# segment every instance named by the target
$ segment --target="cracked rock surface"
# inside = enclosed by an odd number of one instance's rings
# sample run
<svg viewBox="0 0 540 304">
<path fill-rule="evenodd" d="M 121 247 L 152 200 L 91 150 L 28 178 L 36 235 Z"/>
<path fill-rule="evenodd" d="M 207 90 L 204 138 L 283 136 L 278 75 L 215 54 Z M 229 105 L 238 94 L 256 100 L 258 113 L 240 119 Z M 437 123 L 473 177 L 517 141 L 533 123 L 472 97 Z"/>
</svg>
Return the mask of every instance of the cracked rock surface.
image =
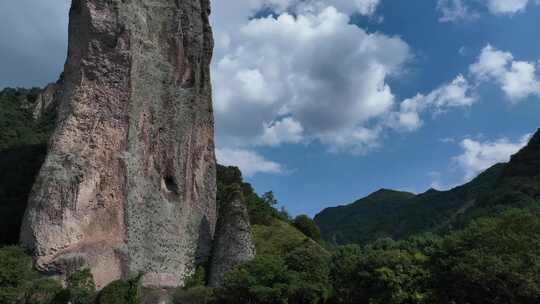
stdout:
<svg viewBox="0 0 540 304">
<path fill-rule="evenodd" d="M 217 224 L 209 276 L 209 285 L 215 287 L 220 287 L 223 283 L 225 274 L 237 266 L 251 260 L 255 257 L 255 246 L 252 237 L 248 211 L 247 207 L 240 192 L 236 191 L 231 194 L 228 199 L 221 203 Z"/>
<path fill-rule="evenodd" d="M 58 124 L 49 144 L 47 156 L 32 191 L 21 232 L 21 243 L 32 251 L 39 269 L 52 275 L 64 276 L 81 267 L 89 267 L 99 288 L 114 280 L 136 273 L 146 273 L 142 280 L 149 286 L 165 287 L 182 285 L 184 278 L 192 272 L 196 263 L 209 258 L 216 219 L 215 182 L 214 128 L 209 69 L 213 46 L 212 34 L 208 19 L 210 8 L 209 0 L 73 0 L 70 15 L 68 56 L 59 90 L 57 108 Z"/>
</svg>

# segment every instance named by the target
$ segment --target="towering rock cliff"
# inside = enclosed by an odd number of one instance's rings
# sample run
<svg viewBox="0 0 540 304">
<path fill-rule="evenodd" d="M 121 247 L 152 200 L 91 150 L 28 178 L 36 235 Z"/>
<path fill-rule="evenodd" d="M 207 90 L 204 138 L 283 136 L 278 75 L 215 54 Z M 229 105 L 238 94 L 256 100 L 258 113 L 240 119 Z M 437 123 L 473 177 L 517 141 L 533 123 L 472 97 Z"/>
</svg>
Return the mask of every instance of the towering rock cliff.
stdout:
<svg viewBox="0 0 540 304">
<path fill-rule="evenodd" d="M 73 0 L 70 15 L 68 54 L 58 106 L 58 124 L 49 144 L 47 156 L 32 191 L 21 232 L 21 243 L 33 251 L 38 268 L 53 275 L 64 275 L 77 268 L 85 266 L 90 268 L 98 287 L 132 273 L 145 272 L 143 279 L 145 285 L 163 287 L 181 285 L 185 276 L 191 272 L 196 262 L 208 258 L 216 219 L 215 194 L 215 161 L 213 141 L 213 117 L 209 71 L 213 42 L 208 19 L 210 9 L 208 0 Z"/>
<path fill-rule="evenodd" d="M 217 223 L 213 253 L 210 267 L 209 284 L 214 287 L 222 286 L 225 274 L 236 266 L 251 260 L 255 257 L 255 247 L 252 238 L 248 211 L 240 189 L 236 190 L 231 192 L 225 200 L 220 203 L 219 210 L 219 217 Z"/>
</svg>

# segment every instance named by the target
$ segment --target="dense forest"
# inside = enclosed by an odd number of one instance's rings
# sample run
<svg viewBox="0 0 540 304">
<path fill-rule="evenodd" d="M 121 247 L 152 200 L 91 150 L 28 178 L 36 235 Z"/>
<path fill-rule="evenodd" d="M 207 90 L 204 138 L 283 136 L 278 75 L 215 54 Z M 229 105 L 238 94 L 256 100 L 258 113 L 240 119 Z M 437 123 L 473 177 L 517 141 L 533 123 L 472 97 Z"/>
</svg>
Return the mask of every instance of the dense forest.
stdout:
<svg viewBox="0 0 540 304">
<path fill-rule="evenodd" d="M 316 216 L 317 223 L 303 214 L 293 218 L 283 209 L 277 209 L 278 201 L 271 191 L 259 195 L 242 177 L 240 170 L 234 167 L 218 167 L 218 204 L 232 191 L 241 190 L 243 201 L 247 204 L 257 253 L 256 258 L 228 273 L 223 287 L 215 289 L 206 286 L 206 264 L 201 264 L 183 287 L 172 291 L 174 303 L 257 303 L 265 304 L 342 303 L 390 304 L 451 303 L 515 303 L 534 304 L 540 302 L 540 135 L 536 134 L 529 145 L 512 158 L 511 162 L 493 167 L 468 184 L 445 192 L 432 190 L 419 195 L 389 190 L 382 190 L 351 205 L 327 210 Z M 113 282 L 98 292 L 87 269 L 71 274 L 64 286 L 36 271 L 28 254 L 16 245 L 19 227 L 33 179 L 44 157 L 47 139 L 54 124 L 54 115 L 45 115 L 37 120 L 32 116 L 31 105 L 35 100 L 38 90 L 6 89 L 0 93 L 0 218 L 1 231 L 0 268 L 0 303 L 52 304 L 66 303 L 81 304 L 98 303 L 103 304 L 140 303 L 144 297 L 152 297 L 152 292 L 141 287 L 139 274 L 133 274 L 129 280 Z"/>
</svg>

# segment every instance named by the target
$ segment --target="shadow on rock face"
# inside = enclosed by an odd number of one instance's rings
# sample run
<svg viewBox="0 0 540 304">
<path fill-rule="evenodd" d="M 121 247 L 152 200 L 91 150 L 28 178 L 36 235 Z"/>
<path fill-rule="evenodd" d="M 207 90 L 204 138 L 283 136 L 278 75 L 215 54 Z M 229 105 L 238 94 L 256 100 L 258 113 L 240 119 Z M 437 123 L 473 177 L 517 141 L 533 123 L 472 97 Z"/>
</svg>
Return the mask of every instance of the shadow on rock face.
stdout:
<svg viewBox="0 0 540 304">
<path fill-rule="evenodd" d="M 0 151 L 0 245 L 10 245 L 18 243 L 21 224 L 27 204 L 28 198 L 37 174 L 46 156 L 46 144 L 30 145 L 13 148 L 8 150 Z"/>
<path fill-rule="evenodd" d="M 201 222 L 199 228 L 199 238 L 197 243 L 196 256 L 196 264 L 198 265 L 208 263 L 211 254 L 212 248 L 213 228 L 212 230 L 211 224 L 207 217 L 204 217 Z"/>
</svg>

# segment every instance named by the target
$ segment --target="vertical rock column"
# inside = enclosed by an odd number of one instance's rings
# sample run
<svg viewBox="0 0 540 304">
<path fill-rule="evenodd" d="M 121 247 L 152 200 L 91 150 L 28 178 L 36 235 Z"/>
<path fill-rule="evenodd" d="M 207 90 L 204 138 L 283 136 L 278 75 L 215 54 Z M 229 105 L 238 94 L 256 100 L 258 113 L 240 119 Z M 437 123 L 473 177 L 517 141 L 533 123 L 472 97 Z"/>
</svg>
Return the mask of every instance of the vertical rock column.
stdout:
<svg viewBox="0 0 540 304">
<path fill-rule="evenodd" d="M 255 247 L 252 238 L 251 229 L 247 207 L 243 199 L 240 190 L 231 193 L 228 198 L 219 206 L 219 215 L 217 223 L 213 252 L 210 268 L 209 279 L 209 285 L 213 287 L 220 287 L 223 283 L 225 274 L 236 266 L 251 260 L 255 257 Z"/>
<path fill-rule="evenodd" d="M 145 273 L 143 280 L 148 286 L 169 287 L 181 285 L 185 277 L 193 270 L 195 263 L 209 257 L 216 218 L 215 195 L 215 180 L 214 129 L 209 68 L 213 46 L 211 30 L 208 19 L 210 8 L 209 0 L 73 0 L 70 15 L 68 56 L 63 76 L 63 91 L 58 109 L 58 124 L 50 142 L 46 159 L 33 188 L 21 233 L 21 243 L 33 251 L 38 268 L 49 274 L 63 276 L 80 267 L 89 267 L 99 287 L 133 273 Z"/>
</svg>

